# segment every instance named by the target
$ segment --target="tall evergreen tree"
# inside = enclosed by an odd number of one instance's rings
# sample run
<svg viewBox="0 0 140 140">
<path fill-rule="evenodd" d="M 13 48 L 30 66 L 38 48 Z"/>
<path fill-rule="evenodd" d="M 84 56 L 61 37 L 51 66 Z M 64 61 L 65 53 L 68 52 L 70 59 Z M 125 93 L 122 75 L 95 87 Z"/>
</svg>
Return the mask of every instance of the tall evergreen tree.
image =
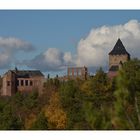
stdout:
<svg viewBox="0 0 140 140">
<path fill-rule="evenodd" d="M 127 62 L 123 64 L 123 66 L 119 73 L 117 80 L 117 89 L 115 93 L 116 98 L 115 107 L 115 117 L 113 122 L 116 129 L 140 129 L 140 90 L 140 60 L 136 59 L 134 59 L 132 60 Z"/>
<path fill-rule="evenodd" d="M 48 128 L 48 123 L 47 118 L 46 118 L 44 113 L 42 111 L 37 117 L 36 121 L 35 121 L 30 129 L 33 130 L 47 130 Z"/>
</svg>

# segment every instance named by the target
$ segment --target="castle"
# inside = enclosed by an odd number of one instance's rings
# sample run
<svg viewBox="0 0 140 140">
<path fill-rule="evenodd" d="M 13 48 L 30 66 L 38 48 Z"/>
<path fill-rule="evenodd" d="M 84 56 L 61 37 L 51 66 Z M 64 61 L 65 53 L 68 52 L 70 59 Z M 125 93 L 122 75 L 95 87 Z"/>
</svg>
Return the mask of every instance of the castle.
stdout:
<svg viewBox="0 0 140 140">
<path fill-rule="evenodd" d="M 88 68 L 84 66 L 85 67 L 68 67 L 68 69 L 67 74 L 68 72 L 67 76 L 69 79 L 73 79 L 78 78 L 85 80 L 87 79 L 88 75 Z"/>
<path fill-rule="evenodd" d="M 108 77 L 112 79 L 113 77 L 117 76 L 117 74 L 119 69 L 119 67 L 120 69 L 124 62 L 125 62 L 129 60 L 130 60 L 130 55 L 126 50 L 121 40 L 119 39 L 118 39 L 114 47 L 111 51 L 110 53 L 109 51 L 109 69 L 108 74 L 107 72 Z M 88 75 L 88 68 L 84 66 L 85 67 L 70 67 L 68 68 L 68 72 L 67 76 L 72 79 L 78 78 L 83 79 L 87 79 Z"/>
<path fill-rule="evenodd" d="M 16 67 L 15 70 L 10 70 L 4 74 L 2 81 L 2 94 L 0 95 L 5 96 L 10 96 L 14 95 L 16 92 L 25 93 L 23 94 L 34 92 L 32 91 L 36 91 L 40 93 L 41 94 L 43 90 L 43 84 L 45 79 L 43 74 L 40 71 L 34 70 L 35 71 L 31 70 L 33 71 L 25 70 L 18 70 Z"/>
<path fill-rule="evenodd" d="M 109 54 L 109 68 L 108 77 L 112 78 L 116 76 L 118 72 L 119 69 L 119 67 L 120 69 L 123 64 L 125 62 L 129 60 L 130 60 L 130 55 L 126 50 L 121 40 L 119 39 L 118 39 L 114 47 L 110 53 Z"/>
<path fill-rule="evenodd" d="M 15 70 L 10 70 L 4 74 L 3 78 L 2 79 L 2 96 L 11 96 L 17 92 L 24 93 L 29 93 L 34 91 L 38 91 L 41 94 L 43 91 L 43 85 L 45 81 L 45 77 L 44 76 L 40 71 L 36 70 L 28 71 L 30 70 L 18 70 L 16 67 Z M 119 39 L 118 39 L 114 47 L 110 53 L 109 54 L 109 66 L 108 77 L 112 79 L 112 78 L 116 76 L 120 67 L 122 66 L 124 62 L 128 61 L 130 59 L 130 55 L 126 50 L 121 40 Z M 88 68 L 84 66 L 85 67 L 69 67 L 67 72 L 67 76 L 65 76 L 63 80 L 66 81 L 69 79 L 74 79 L 79 78 L 85 80 L 88 78 Z"/>
</svg>

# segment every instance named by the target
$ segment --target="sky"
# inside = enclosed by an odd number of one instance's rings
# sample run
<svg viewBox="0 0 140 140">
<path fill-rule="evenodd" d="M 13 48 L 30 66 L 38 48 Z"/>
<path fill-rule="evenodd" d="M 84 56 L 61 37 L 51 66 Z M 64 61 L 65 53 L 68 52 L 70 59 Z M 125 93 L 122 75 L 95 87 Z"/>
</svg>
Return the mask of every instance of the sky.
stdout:
<svg viewBox="0 0 140 140">
<path fill-rule="evenodd" d="M 48 73 L 52 76 L 57 74 L 62 75 L 66 75 L 68 66 L 87 66 L 91 74 L 95 72 L 99 67 L 103 67 L 106 72 L 108 68 L 108 54 L 114 46 L 118 38 L 120 38 L 125 46 L 127 51 L 130 53 L 131 57 L 136 57 L 140 58 L 140 11 L 138 10 L 0 10 L 0 74 L 4 74 L 7 70 L 16 68 L 21 69 L 40 69 L 46 76 Z"/>
</svg>

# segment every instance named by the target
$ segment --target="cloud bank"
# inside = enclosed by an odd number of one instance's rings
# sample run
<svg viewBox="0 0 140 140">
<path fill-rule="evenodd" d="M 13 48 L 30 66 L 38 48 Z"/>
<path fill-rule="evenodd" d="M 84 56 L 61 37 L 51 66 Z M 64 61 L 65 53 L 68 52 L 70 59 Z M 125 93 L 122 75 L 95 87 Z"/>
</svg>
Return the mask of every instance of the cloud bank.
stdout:
<svg viewBox="0 0 140 140">
<path fill-rule="evenodd" d="M 15 58 L 16 53 L 18 53 L 20 51 L 26 52 L 30 52 L 30 51 L 34 50 L 33 46 L 29 43 L 26 41 L 24 41 L 20 39 L 12 37 L 0 37 L 0 68 L 2 69 L 9 68 L 14 61 L 16 61 Z"/>
<path fill-rule="evenodd" d="M 77 47 L 77 59 L 76 64 L 79 65 L 86 65 L 90 67 L 93 66 L 97 67 L 101 66 L 105 66 L 108 65 L 108 54 L 113 48 L 118 38 L 120 38 L 125 46 L 127 51 L 133 56 L 131 57 L 140 57 L 139 53 L 140 51 L 140 23 L 136 20 L 130 20 L 130 21 L 122 25 L 108 26 L 104 26 L 97 28 L 93 28 L 90 32 L 86 38 L 80 40 L 80 41 Z"/>
<path fill-rule="evenodd" d="M 127 22 L 128 23 L 118 25 L 110 26 L 106 26 L 106 25 L 96 28 L 91 29 L 89 33 L 86 38 L 82 38 L 79 42 L 76 49 L 77 49 L 77 53 L 76 54 L 72 54 L 69 52 L 63 52 L 55 48 L 50 48 L 43 53 L 40 54 L 30 61 L 26 62 L 29 68 L 30 67 L 40 69 L 43 71 L 48 71 L 52 70 L 55 71 L 59 71 L 67 67 L 64 66 L 70 65 L 83 66 L 94 67 L 98 67 L 102 66 L 103 67 L 107 67 L 108 65 L 108 54 L 113 48 L 118 38 L 120 38 L 125 46 L 127 51 L 131 54 L 132 57 L 136 57 L 140 58 L 139 51 L 140 53 L 140 23 L 136 20 L 131 20 Z"/>
<path fill-rule="evenodd" d="M 60 49 L 54 48 L 49 48 L 49 49 L 37 56 L 33 59 L 31 61 L 27 61 L 27 60 L 23 62 L 27 65 L 27 66 L 33 68 L 40 69 L 45 72 L 46 71 L 59 71 L 64 69 L 64 67 L 65 69 L 67 64 L 71 64 L 72 62 L 72 56 L 70 52 L 66 52 L 64 53 L 60 51 L 58 50 Z"/>
</svg>

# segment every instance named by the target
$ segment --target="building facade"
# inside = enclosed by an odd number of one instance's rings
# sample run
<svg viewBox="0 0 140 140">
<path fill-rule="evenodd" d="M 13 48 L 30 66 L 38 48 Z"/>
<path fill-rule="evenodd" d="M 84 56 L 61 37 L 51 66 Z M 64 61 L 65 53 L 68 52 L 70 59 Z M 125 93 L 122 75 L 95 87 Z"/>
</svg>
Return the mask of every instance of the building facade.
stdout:
<svg viewBox="0 0 140 140">
<path fill-rule="evenodd" d="M 108 76 L 111 78 L 115 77 L 117 74 L 119 69 L 123 64 L 125 62 L 129 60 L 130 60 L 130 55 L 126 50 L 121 40 L 119 39 L 118 39 L 114 47 L 110 53 L 109 54 L 109 69 Z"/>
<path fill-rule="evenodd" d="M 11 96 L 15 94 L 17 92 L 24 93 L 22 94 L 27 94 L 32 92 L 35 91 L 39 92 L 40 95 L 43 91 L 43 84 L 45 80 L 44 76 L 41 72 L 36 70 L 32 71 L 24 70 L 20 70 L 14 69 L 16 70 L 10 70 L 4 74 L 3 78 L 2 79 L 2 91 L 1 95 L 4 96 Z"/>
<path fill-rule="evenodd" d="M 67 73 L 68 80 L 69 79 L 74 79 L 78 78 L 81 79 L 86 80 L 88 76 L 88 68 L 84 66 L 85 67 L 69 67 Z"/>
</svg>

